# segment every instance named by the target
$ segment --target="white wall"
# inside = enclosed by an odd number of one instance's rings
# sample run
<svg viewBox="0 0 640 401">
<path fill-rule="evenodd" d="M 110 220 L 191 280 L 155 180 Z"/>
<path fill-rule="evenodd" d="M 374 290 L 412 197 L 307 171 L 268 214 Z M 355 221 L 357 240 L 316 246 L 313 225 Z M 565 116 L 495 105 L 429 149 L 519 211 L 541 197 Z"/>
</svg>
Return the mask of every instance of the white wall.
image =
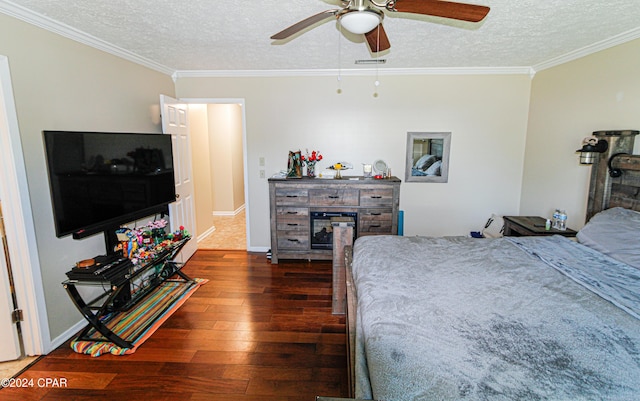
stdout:
<svg viewBox="0 0 640 401">
<path fill-rule="evenodd" d="M 319 149 L 325 157 L 318 167 L 323 168 L 336 161 L 350 161 L 356 168 L 346 174 L 362 174 L 361 163 L 370 163 L 377 159 L 384 159 L 397 177 L 404 178 L 406 136 L 409 131 L 452 131 L 451 162 L 448 183 L 402 183 L 400 206 L 405 212 L 405 235 L 465 235 L 480 228 L 491 213 L 516 214 L 519 208 L 530 85 L 530 77 L 526 75 L 426 75 L 422 76 L 380 76 L 379 97 L 374 98 L 374 77 L 342 77 L 342 94 L 337 95 L 336 77 L 179 78 L 176 83 L 176 95 L 181 98 L 245 98 L 248 151 L 248 176 L 251 229 L 251 249 L 265 249 L 269 247 L 269 213 L 267 179 L 259 179 L 259 157 L 265 158 L 267 176 L 286 168 L 288 150 Z"/>
<path fill-rule="evenodd" d="M 97 236 L 77 241 L 69 237 L 58 239 L 55 235 L 45 161 L 42 134 L 42 130 L 74 130 L 160 132 L 159 95 L 163 93 L 174 96 L 174 86 L 170 77 L 51 33 L 0 13 L 0 54 L 6 55 L 9 61 L 31 203 L 35 223 L 36 237 L 51 338 L 56 338 L 82 319 L 80 313 L 76 310 L 61 284 L 66 278 L 65 274 L 77 261 L 105 253 L 103 237 Z"/>
<path fill-rule="evenodd" d="M 581 147 L 581 140 L 596 130 L 620 130 L 629 129 L 640 130 L 640 39 L 537 73 L 533 80 L 522 193 L 521 214 L 550 216 L 556 207 L 567 209 L 569 227 L 579 229 L 583 226 L 586 213 L 589 180 L 591 167 L 580 165 L 575 151 Z M 636 138 L 636 154 L 640 148 L 640 138 Z"/>
</svg>

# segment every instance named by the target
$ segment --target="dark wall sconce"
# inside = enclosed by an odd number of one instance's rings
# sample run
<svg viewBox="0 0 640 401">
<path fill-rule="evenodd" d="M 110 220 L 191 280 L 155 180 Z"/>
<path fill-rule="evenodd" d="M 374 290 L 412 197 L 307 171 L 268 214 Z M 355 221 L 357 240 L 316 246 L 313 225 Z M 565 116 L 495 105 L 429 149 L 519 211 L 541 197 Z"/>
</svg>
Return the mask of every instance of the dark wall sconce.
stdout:
<svg viewBox="0 0 640 401">
<path fill-rule="evenodd" d="M 608 149 L 608 142 L 604 139 L 599 139 L 594 136 L 590 136 L 583 139 L 582 144 L 582 148 L 577 150 L 576 152 L 580 152 L 580 164 L 584 164 L 589 165 L 593 164 L 597 156 L 597 153 L 605 153 Z"/>
</svg>

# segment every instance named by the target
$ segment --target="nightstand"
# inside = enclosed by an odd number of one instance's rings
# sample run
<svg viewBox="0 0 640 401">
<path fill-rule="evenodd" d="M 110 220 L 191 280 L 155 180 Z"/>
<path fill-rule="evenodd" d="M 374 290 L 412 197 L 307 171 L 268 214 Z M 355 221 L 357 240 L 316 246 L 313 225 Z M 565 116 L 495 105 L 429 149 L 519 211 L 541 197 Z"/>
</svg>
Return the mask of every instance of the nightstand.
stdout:
<svg viewBox="0 0 640 401">
<path fill-rule="evenodd" d="M 504 216 L 504 236 L 535 236 L 556 235 L 560 235 L 568 237 L 574 237 L 577 233 L 576 231 L 568 228 L 565 230 L 559 230 L 551 228 L 550 230 L 545 230 L 546 219 L 538 216 Z"/>
</svg>

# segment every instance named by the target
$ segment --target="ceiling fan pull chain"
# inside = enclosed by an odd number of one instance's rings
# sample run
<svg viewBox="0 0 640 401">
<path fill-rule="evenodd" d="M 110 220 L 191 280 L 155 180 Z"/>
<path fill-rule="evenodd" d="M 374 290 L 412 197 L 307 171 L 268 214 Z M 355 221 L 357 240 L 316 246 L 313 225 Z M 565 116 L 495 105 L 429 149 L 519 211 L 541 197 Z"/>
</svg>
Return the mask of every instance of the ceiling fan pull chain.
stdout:
<svg viewBox="0 0 640 401">
<path fill-rule="evenodd" d="M 376 79 L 374 83 L 374 92 L 373 97 L 376 98 L 378 97 L 378 93 L 377 90 L 380 83 L 378 78 L 380 77 L 378 75 L 379 71 L 378 62 L 377 62 L 379 55 L 378 57 L 380 46 L 380 24 L 377 28 L 377 40 L 375 57 L 376 63 L 375 62 L 376 70 Z"/>
<path fill-rule="evenodd" d="M 337 83 L 338 87 L 336 93 L 337 91 L 337 95 L 342 93 L 341 84 L 342 77 L 341 76 L 341 45 L 342 29 L 341 24 L 338 24 L 339 28 L 338 35 L 338 72 Z"/>
</svg>

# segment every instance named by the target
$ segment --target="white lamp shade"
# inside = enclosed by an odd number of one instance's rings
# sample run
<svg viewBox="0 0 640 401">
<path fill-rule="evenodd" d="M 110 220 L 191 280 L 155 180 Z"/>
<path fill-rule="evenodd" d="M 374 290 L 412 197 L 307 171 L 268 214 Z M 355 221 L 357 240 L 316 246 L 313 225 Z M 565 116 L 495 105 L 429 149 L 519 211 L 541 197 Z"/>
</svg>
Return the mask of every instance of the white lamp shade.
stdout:
<svg viewBox="0 0 640 401">
<path fill-rule="evenodd" d="M 380 24 L 381 20 L 380 15 L 374 12 L 366 10 L 354 11 L 341 15 L 339 20 L 341 25 L 350 32 L 356 34 L 364 34 L 371 31 Z"/>
</svg>

